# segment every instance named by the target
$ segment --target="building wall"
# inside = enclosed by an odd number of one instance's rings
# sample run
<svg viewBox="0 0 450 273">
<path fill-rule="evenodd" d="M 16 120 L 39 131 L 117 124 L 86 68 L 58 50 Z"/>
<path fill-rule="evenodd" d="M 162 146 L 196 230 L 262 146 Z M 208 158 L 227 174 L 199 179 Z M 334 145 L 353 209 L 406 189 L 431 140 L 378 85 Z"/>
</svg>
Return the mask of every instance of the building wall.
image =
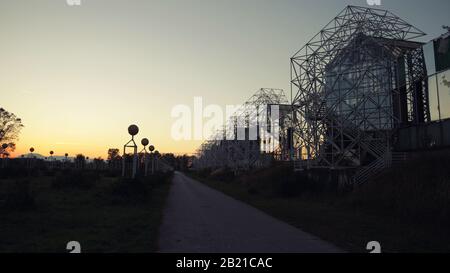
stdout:
<svg viewBox="0 0 450 273">
<path fill-rule="evenodd" d="M 345 55 L 340 57 L 339 62 L 330 67 L 326 71 L 325 83 L 326 105 L 328 109 L 330 109 L 340 118 L 355 125 L 359 125 L 360 129 L 367 131 L 393 129 L 392 110 L 392 80 L 390 76 L 389 65 L 389 60 L 382 54 L 381 50 L 371 47 L 366 49 L 362 46 L 355 51 L 349 52 Z"/>
<path fill-rule="evenodd" d="M 427 149 L 433 148 L 450 147 L 450 119 L 445 119 L 447 120 L 438 121 L 411 127 L 400 128 L 398 132 L 398 139 L 397 143 L 395 147 L 397 151 L 409 151 Z"/>
<path fill-rule="evenodd" d="M 450 69 L 433 75 L 428 78 L 429 87 L 430 109 L 432 121 L 437 121 L 442 119 L 446 119 L 450 118 Z"/>
<path fill-rule="evenodd" d="M 448 33 L 424 45 L 425 58 L 427 67 L 428 76 L 430 107 L 430 112 L 432 121 L 436 121 L 450 118 L 450 33 Z"/>
</svg>

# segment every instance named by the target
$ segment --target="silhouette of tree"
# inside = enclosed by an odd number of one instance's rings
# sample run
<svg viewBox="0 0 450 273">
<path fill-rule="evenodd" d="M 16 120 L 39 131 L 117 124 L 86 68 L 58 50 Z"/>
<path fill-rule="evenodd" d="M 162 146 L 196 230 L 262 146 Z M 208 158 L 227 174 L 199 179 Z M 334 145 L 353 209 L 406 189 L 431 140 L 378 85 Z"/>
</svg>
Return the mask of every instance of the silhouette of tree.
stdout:
<svg viewBox="0 0 450 273">
<path fill-rule="evenodd" d="M 113 161 L 119 158 L 120 157 L 119 153 L 119 149 L 115 148 L 112 148 L 108 150 L 108 156 L 107 160 L 109 161 Z"/>
<path fill-rule="evenodd" d="M 7 143 L 6 142 L 7 146 L 6 148 L 1 147 L 4 145 L 0 144 L 0 155 L 4 156 L 8 156 L 13 152 L 14 152 L 16 148 L 16 144 L 14 143 Z"/>
<path fill-rule="evenodd" d="M 93 161 L 94 165 L 94 166 L 96 170 L 101 169 L 103 169 L 104 164 L 105 164 L 103 159 L 100 157 L 96 158 L 95 157 Z"/>
<path fill-rule="evenodd" d="M 82 154 L 77 154 L 74 161 L 77 168 L 81 168 L 82 169 L 84 168 L 86 163 L 86 159 L 84 155 Z"/>
<path fill-rule="evenodd" d="M 169 164 L 174 167 L 176 167 L 177 164 L 175 156 L 173 153 L 168 153 L 163 155 L 162 154 L 162 158 Z"/>
<path fill-rule="evenodd" d="M 9 143 L 4 143 L 6 146 L 6 148 L 3 148 L 3 144 L 0 144 L 0 155 L 9 155 L 16 150 L 16 144 L 11 142 Z"/>
<path fill-rule="evenodd" d="M 16 117 L 14 113 L 9 112 L 2 108 L 0 108 L 0 142 L 3 143 L 7 142 L 11 142 L 17 139 L 18 135 L 23 127 L 22 121 L 20 118 Z"/>
<path fill-rule="evenodd" d="M 193 162 L 194 158 L 193 156 L 183 155 L 184 156 L 179 156 L 176 158 L 177 162 L 177 167 L 178 169 L 183 171 L 188 169 L 192 166 L 192 162 Z"/>
<path fill-rule="evenodd" d="M 161 154 L 160 156 L 166 163 L 173 167 L 177 170 L 179 170 L 183 171 L 189 169 L 192 165 L 192 163 L 195 157 L 193 156 L 184 155 L 180 156 L 176 156 L 172 153 Z"/>
<path fill-rule="evenodd" d="M 117 169 L 121 167 L 122 161 L 121 163 L 122 158 L 119 153 L 119 149 L 116 148 L 112 148 L 108 150 L 108 157 L 107 159 L 109 167 L 113 169 Z"/>
</svg>

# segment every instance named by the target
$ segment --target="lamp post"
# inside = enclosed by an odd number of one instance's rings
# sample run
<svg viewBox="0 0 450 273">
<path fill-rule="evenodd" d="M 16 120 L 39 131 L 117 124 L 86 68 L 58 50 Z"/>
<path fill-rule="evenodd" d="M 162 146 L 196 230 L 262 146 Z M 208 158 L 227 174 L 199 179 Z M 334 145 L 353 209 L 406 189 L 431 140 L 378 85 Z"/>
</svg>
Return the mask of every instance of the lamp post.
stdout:
<svg viewBox="0 0 450 273">
<path fill-rule="evenodd" d="M 150 156 L 152 157 L 152 175 L 155 174 L 155 154 L 152 152 L 155 150 L 155 146 L 151 145 L 148 148 L 150 152 Z"/>
<path fill-rule="evenodd" d="M 147 138 L 143 138 L 141 141 L 141 143 L 144 147 L 141 152 L 141 154 L 143 150 L 144 154 L 144 165 L 145 167 L 144 176 L 147 176 L 148 172 L 148 168 L 147 151 L 146 147 L 149 143 L 149 140 Z"/>
<path fill-rule="evenodd" d="M 32 168 L 34 156 L 33 154 L 35 150 L 32 146 L 29 150 L 30 152 L 28 160 L 28 167 L 31 168 Z"/>
<path fill-rule="evenodd" d="M 157 158 L 161 155 L 160 154 L 158 150 L 155 150 L 154 153 L 154 157 L 156 157 L 155 164 L 155 169 L 158 170 L 159 168 L 159 158 Z"/>
<path fill-rule="evenodd" d="M 54 158 L 53 157 L 54 151 L 50 151 L 50 155 L 49 159 L 50 163 L 50 167 L 53 168 L 54 166 L 54 162 L 53 164 L 54 161 L 53 160 Z"/>
<path fill-rule="evenodd" d="M 125 177 L 126 154 L 126 148 L 133 148 L 133 159 L 132 176 L 133 180 L 136 176 L 137 166 L 137 146 L 134 140 L 134 136 L 138 134 L 139 130 L 138 126 L 134 125 L 130 125 L 128 128 L 128 133 L 131 135 L 132 139 L 124 145 L 123 156 L 122 173 L 122 177 Z"/>
<path fill-rule="evenodd" d="M 151 155 L 152 163 L 152 168 L 151 173 L 153 176 L 154 172 L 154 156 L 153 152 L 155 149 L 155 148 L 152 144 L 151 146 L 150 144 L 149 149 Z"/>
<path fill-rule="evenodd" d="M 66 169 L 68 161 L 68 155 L 70 154 L 66 153 L 65 152 L 65 157 L 64 166 Z"/>
</svg>

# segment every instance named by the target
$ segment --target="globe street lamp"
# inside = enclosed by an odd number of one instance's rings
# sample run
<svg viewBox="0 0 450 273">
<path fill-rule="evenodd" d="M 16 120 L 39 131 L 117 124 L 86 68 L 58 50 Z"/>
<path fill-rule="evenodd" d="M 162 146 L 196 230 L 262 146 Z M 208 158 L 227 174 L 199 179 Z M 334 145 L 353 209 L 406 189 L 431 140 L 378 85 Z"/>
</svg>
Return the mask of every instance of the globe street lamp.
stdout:
<svg viewBox="0 0 450 273">
<path fill-rule="evenodd" d="M 50 167 L 53 168 L 54 166 L 54 161 L 53 154 L 54 156 L 54 151 L 50 151 L 50 155 L 49 159 L 50 163 Z"/>
<path fill-rule="evenodd" d="M 153 152 L 155 149 L 154 145 L 150 145 L 149 148 L 152 160 L 152 176 L 154 173 L 154 156 Z"/>
<path fill-rule="evenodd" d="M 144 138 L 141 140 L 141 144 L 145 147 L 141 150 L 141 153 L 144 152 L 144 158 L 145 174 L 143 175 L 147 176 L 148 172 L 148 166 L 147 155 L 147 151 L 146 147 L 149 143 L 149 140 L 146 138 Z"/>
<path fill-rule="evenodd" d="M 35 150 L 32 146 L 29 150 L 30 152 L 29 156 L 27 162 L 28 160 L 28 167 L 31 168 L 33 164 L 33 160 L 34 156 L 33 154 Z"/>
<path fill-rule="evenodd" d="M 133 148 L 133 159 L 132 176 L 133 180 L 136 176 L 137 166 L 137 146 L 134 140 L 134 136 L 138 135 L 139 130 L 138 126 L 134 125 L 130 125 L 128 128 L 128 133 L 132 136 L 131 140 L 124 145 L 123 155 L 122 176 L 125 177 L 126 154 L 126 148 Z"/>
<path fill-rule="evenodd" d="M 66 153 L 65 152 L 65 156 L 64 167 L 67 167 L 68 159 L 68 155 L 70 154 Z"/>
</svg>

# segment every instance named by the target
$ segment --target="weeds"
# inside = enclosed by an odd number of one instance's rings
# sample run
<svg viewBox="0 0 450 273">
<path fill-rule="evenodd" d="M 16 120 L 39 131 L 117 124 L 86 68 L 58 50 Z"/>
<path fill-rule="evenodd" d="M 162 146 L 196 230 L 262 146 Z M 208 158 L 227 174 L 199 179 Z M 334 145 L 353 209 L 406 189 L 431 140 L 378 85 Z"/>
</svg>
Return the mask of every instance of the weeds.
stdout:
<svg viewBox="0 0 450 273">
<path fill-rule="evenodd" d="M 33 210 L 36 206 L 35 197 L 31 189 L 31 185 L 29 180 L 25 179 L 20 179 L 15 181 L 9 186 L 7 190 L 5 203 L 4 205 L 6 209 L 11 210 L 21 210 L 19 211 L 28 210 Z"/>
<path fill-rule="evenodd" d="M 56 189 L 76 188 L 79 189 L 89 189 L 93 187 L 96 181 L 100 179 L 100 175 L 94 171 L 76 170 L 72 170 L 68 169 L 67 170 L 63 170 L 56 174 L 52 182 L 52 187 Z"/>
</svg>

